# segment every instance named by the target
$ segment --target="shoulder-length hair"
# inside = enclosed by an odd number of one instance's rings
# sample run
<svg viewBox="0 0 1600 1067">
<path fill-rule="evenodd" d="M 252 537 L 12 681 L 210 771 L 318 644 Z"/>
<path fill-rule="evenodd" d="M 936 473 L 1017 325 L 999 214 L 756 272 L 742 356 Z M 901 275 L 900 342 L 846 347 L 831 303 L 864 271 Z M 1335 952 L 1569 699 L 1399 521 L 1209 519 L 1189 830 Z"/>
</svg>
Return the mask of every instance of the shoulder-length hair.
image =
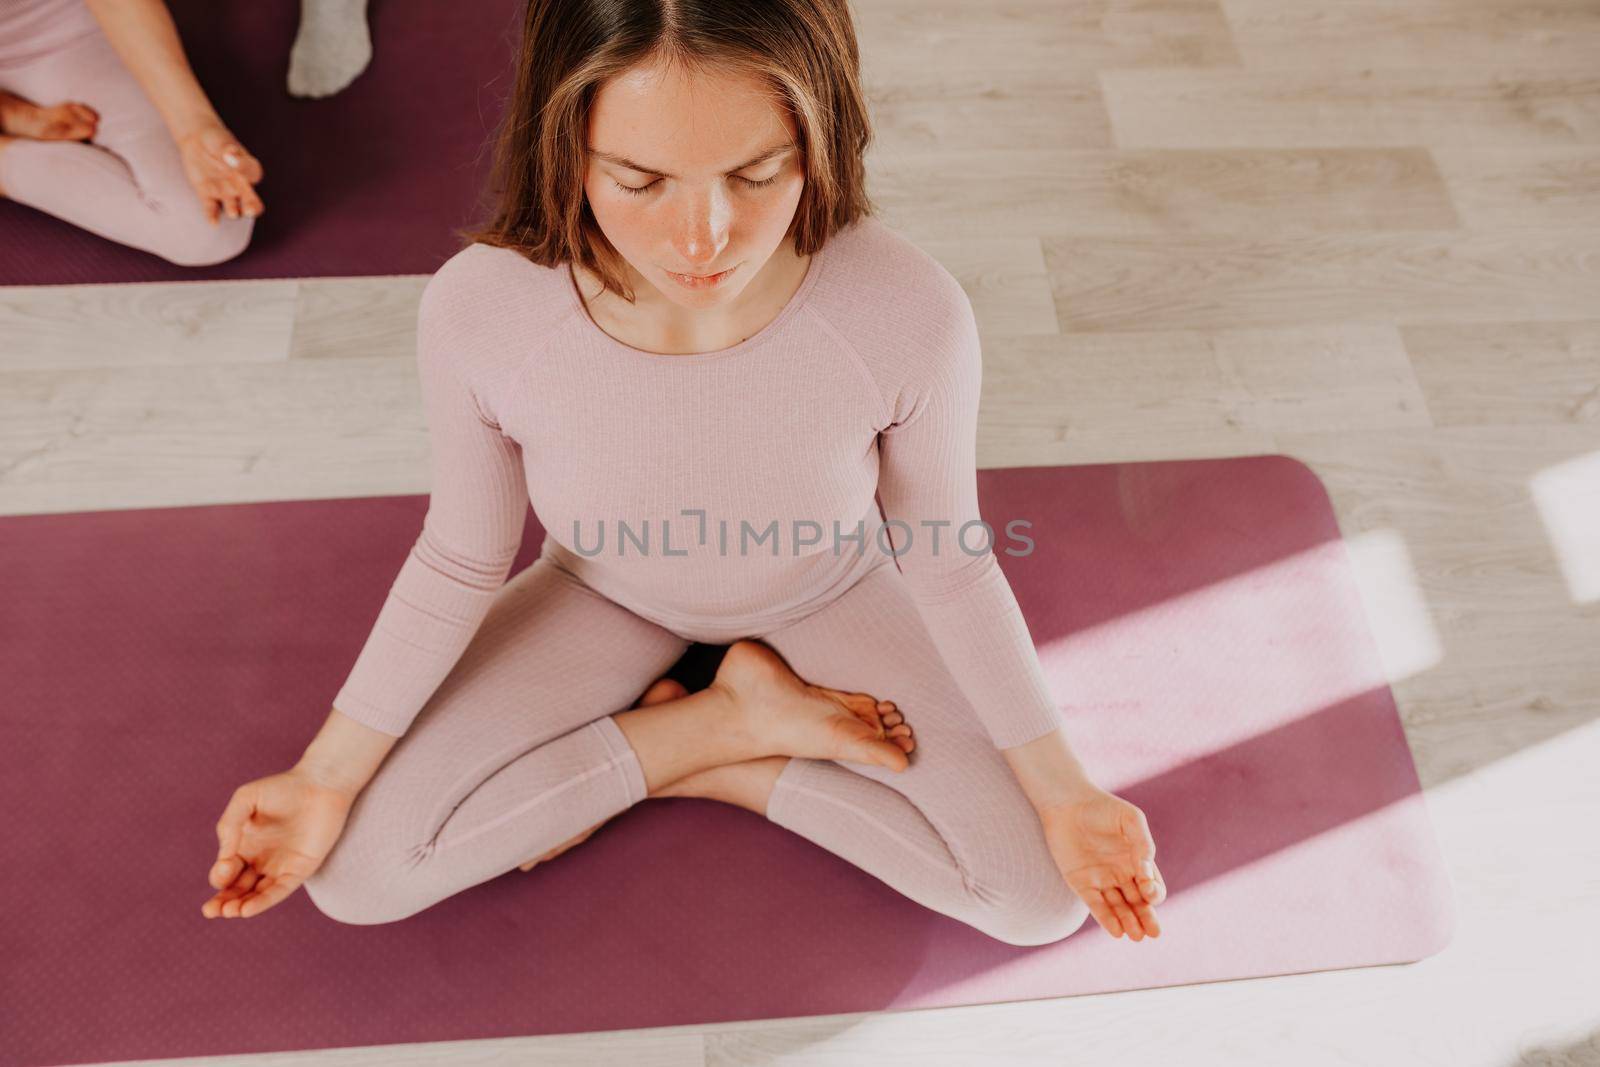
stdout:
<svg viewBox="0 0 1600 1067">
<path fill-rule="evenodd" d="M 495 133 L 491 174 L 483 199 L 491 203 L 489 222 L 474 230 L 457 230 L 467 241 L 511 248 L 549 268 L 573 260 L 603 280 L 606 287 L 632 301 L 619 254 L 598 228 L 584 194 L 589 112 L 604 82 L 656 57 L 684 64 L 685 69 L 739 71 L 763 80 L 794 120 L 806 181 L 787 235 L 793 234 L 796 255 L 811 255 L 834 233 L 875 210 L 865 190 L 864 154 L 873 133 L 860 80 L 858 47 L 846 0 L 527 0 L 514 90 Z"/>
</svg>

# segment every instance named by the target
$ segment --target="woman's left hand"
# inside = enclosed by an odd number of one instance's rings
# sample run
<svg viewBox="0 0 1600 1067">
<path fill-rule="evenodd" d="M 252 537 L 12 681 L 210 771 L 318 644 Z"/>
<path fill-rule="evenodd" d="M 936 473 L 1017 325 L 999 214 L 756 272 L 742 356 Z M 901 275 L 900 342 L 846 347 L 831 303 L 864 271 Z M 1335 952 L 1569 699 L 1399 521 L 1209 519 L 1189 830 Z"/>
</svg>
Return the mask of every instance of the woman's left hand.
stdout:
<svg viewBox="0 0 1600 1067">
<path fill-rule="evenodd" d="M 231 218 L 259 216 L 265 208 L 252 186 L 264 176 L 261 164 L 219 122 L 206 122 L 176 138 L 187 177 L 202 202 L 208 220 L 214 225 L 223 212 Z"/>
<path fill-rule="evenodd" d="M 1085 901 L 1096 920 L 1113 938 L 1127 934 L 1133 941 L 1159 936 L 1161 930 L 1152 907 L 1166 898 L 1165 885 L 1154 863 L 1155 845 L 1143 813 L 1137 806 L 1092 785 L 1071 798 L 1038 810 L 1052 857 L 1068 885 Z"/>
</svg>

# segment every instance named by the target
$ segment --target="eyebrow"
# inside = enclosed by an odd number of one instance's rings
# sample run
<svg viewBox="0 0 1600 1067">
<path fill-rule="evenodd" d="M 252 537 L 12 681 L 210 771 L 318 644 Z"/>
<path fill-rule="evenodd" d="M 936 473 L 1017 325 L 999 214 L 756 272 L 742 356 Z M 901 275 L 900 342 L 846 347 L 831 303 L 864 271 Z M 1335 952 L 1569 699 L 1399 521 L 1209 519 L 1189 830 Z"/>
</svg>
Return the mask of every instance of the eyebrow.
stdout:
<svg viewBox="0 0 1600 1067">
<path fill-rule="evenodd" d="M 672 178 L 676 177 L 663 171 L 634 162 L 624 156 L 591 148 L 591 154 L 595 157 L 632 170 L 662 178 Z M 793 141 L 768 148 L 755 157 L 740 164 L 726 173 L 732 173 L 742 170 L 784 153 L 796 147 Z"/>
</svg>

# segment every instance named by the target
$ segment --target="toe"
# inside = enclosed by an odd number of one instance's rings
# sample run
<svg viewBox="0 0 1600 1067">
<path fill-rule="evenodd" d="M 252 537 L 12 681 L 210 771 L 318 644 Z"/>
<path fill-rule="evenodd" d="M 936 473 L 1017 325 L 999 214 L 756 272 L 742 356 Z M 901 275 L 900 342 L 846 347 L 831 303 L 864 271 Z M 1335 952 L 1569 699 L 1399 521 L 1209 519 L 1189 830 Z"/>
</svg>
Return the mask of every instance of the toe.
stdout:
<svg viewBox="0 0 1600 1067">
<path fill-rule="evenodd" d="M 868 694 L 858 693 L 842 693 L 840 695 L 845 706 L 853 713 L 861 717 L 875 717 L 877 712 L 877 700 Z"/>
<path fill-rule="evenodd" d="M 644 706 L 682 698 L 687 694 L 686 688 L 679 682 L 669 677 L 663 677 L 652 684 L 641 697 L 639 703 Z"/>
</svg>

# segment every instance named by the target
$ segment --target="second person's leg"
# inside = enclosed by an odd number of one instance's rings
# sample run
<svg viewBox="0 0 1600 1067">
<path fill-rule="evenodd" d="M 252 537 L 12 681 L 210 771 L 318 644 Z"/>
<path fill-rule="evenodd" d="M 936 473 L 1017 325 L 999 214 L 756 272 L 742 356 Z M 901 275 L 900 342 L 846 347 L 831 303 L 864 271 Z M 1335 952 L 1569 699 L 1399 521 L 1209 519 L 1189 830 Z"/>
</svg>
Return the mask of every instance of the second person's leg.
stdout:
<svg viewBox="0 0 1600 1067">
<path fill-rule="evenodd" d="M 100 115 L 93 142 L 16 138 L 0 148 L 0 189 L 8 197 L 108 239 L 153 253 L 178 265 L 199 266 L 222 262 L 239 254 L 250 242 L 255 219 L 221 217 L 214 226 L 206 219 L 202 202 L 185 174 L 180 153 L 159 113 L 103 33 L 93 33 L 75 40 L 38 59 L 0 71 L 0 87 L 39 106 L 78 100 Z"/>
</svg>

